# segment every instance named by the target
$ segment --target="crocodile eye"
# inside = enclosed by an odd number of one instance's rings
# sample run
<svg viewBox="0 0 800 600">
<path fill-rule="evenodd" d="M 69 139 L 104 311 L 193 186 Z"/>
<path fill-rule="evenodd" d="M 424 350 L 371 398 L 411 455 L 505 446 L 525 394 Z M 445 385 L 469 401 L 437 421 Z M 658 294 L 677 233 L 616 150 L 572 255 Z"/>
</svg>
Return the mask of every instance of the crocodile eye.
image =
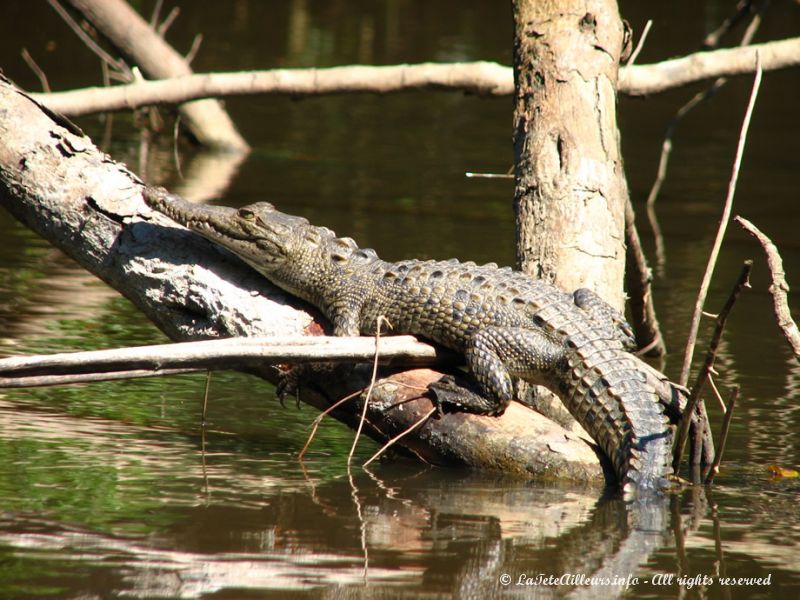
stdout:
<svg viewBox="0 0 800 600">
<path fill-rule="evenodd" d="M 238 213 L 239 217 L 246 220 L 251 221 L 255 219 L 255 212 L 248 208 L 239 208 Z"/>
</svg>

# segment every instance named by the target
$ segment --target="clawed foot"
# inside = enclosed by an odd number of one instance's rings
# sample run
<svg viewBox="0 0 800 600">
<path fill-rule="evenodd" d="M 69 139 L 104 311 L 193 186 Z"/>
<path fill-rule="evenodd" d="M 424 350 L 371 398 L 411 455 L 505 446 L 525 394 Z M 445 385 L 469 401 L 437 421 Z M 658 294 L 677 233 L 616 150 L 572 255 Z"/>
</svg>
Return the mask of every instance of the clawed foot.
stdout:
<svg viewBox="0 0 800 600">
<path fill-rule="evenodd" d="M 458 383 L 452 375 L 445 375 L 439 380 L 429 385 L 428 389 L 440 415 L 445 413 L 462 411 L 481 415 L 500 416 L 507 406 L 483 397 L 468 382 Z"/>
<path fill-rule="evenodd" d="M 300 380 L 305 370 L 305 365 L 291 367 L 287 370 L 281 371 L 276 388 L 276 394 L 282 407 L 286 408 L 285 400 L 287 396 L 295 396 L 296 400 L 296 405 L 299 410 L 300 406 Z"/>
<path fill-rule="evenodd" d="M 326 389 L 317 383 L 321 379 L 344 375 L 337 375 L 337 371 L 342 370 L 345 375 L 351 369 L 353 365 L 332 363 L 308 363 L 294 366 L 280 373 L 278 383 L 276 387 L 276 394 L 281 404 L 285 409 L 285 400 L 287 396 L 294 395 L 297 399 L 297 408 L 300 409 L 300 392 L 303 387 L 311 389 L 329 399 Z"/>
</svg>

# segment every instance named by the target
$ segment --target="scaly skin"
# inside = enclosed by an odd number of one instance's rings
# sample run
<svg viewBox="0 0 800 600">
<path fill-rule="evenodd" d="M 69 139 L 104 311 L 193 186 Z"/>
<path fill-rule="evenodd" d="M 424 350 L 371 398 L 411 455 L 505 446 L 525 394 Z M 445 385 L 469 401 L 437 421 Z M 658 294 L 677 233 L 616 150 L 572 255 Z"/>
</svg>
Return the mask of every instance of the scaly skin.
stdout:
<svg viewBox="0 0 800 600">
<path fill-rule="evenodd" d="M 433 390 L 441 400 L 483 414 L 501 414 L 514 396 L 514 377 L 545 386 L 559 396 L 569 411 L 609 457 L 625 491 L 639 495 L 664 488 L 670 469 L 671 434 L 656 392 L 649 384 L 641 362 L 625 350 L 627 327 L 615 311 L 587 289 L 569 295 L 544 282 L 507 268 L 456 261 L 383 261 L 370 249 L 359 249 L 351 238 L 337 238 L 331 230 L 310 225 L 306 219 L 281 213 L 263 201 L 240 209 L 192 204 L 158 189 L 145 190 L 148 205 L 234 253 L 278 286 L 318 307 L 333 322 L 335 335 L 373 334 L 380 314 L 388 318 L 394 332 L 419 335 L 463 354 L 484 395 L 455 395 L 446 383 Z"/>
</svg>

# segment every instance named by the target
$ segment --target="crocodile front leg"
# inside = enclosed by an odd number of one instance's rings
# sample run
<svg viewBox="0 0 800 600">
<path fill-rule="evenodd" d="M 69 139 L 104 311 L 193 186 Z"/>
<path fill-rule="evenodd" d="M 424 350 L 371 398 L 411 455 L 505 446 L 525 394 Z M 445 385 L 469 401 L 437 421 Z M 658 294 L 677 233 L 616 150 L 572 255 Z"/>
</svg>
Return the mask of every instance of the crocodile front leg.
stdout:
<svg viewBox="0 0 800 600">
<path fill-rule="evenodd" d="M 297 408 L 300 408 L 300 393 L 303 380 L 308 379 L 311 375 L 332 374 L 338 369 L 352 369 L 352 365 L 340 365 L 322 362 L 295 365 L 280 373 L 276 393 L 281 404 L 284 407 L 286 396 L 295 396 Z M 359 320 L 359 313 L 353 302 L 348 302 L 343 299 L 337 299 L 330 307 L 331 320 L 333 324 L 333 336 L 356 336 L 360 335 Z"/>
<path fill-rule="evenodd" d="M 559 361 L 565 359 L 565 349 L 542 329 L 531 329 L 516 327 L 501 327 L 493 326 L 478 330 L 470 339 L 465 350 L 466 361 L 483 394 L 475 394 L 456 387 L 450 378 L 431 384 L 430 388 L 440 405 L 456 407 L 476 414 L 501 415 L 514 397 L 513 377 L 518 377 L 533 383 L 543 383 L 548 373 L 554 372 Z"/>
</svg>

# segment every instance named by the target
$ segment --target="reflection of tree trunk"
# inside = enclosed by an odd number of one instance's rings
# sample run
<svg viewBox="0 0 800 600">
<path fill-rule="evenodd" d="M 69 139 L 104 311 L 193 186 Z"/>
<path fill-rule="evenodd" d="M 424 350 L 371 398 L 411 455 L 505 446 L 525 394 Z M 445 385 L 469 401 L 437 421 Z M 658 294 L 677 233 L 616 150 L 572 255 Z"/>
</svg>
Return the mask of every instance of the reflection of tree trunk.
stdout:
<svg viewBox="0 0 800 600">
<path fill-rule="evenodd" d="M 552 280 L 564 290 L 590 287 L 614 305 L 621 309 L 625 253 L 624 242 L 624 209 L 628 193 L 621 160 L 615 108 L 619 58 L 623 42 L 623 26 L 614 0 L 542 2 L 535 0 L 515 0 L 514 5 L 515 38 L 514 47 L 515 90 L 514 135 L 516 175 L 515 203 L 517 210 L 517 257 L 519 266 L 536 277 Z"/>
<path fill-rule="evenodd" d="M 133 58 L 135 62 L 148 76 L 159 79 L 191 74 L 192 70 L 182 56 L 161 38 L 124 0 L 69 0 L 70 4 L 82 14 L 125 55 Z M 180 109 L 183 122 L 200 143 L 206 146 L 246 152 L 248 145 L 236 130 L 226 112 L 217 100 L 203 100 L 184 104 Z"/>
<path fill-rule="evenodd" d="M 0 200 L 15 216 L 130 299 L 152 321 L 175 340 L 246 335 L 302 335 L 313 318 L 241 262 L 144 207 L 141 197 L 142 183 L 124 167 L 98 151 L 87 138 L 54 123 L 31 100 L 4 82 L 0 86 Z M 602 480 L 602 470 L 592 449 L 582 440 L 516 403 L 499 419 L 458 413 L 428 420 L 397 444 L 425 461 L 440 464 L 464 464 L 528 476 L 537 474 L 586 480 Z M 365 431 L 383 442 L 412 425 L 432 407 L 429 399 L 420 396 L 426 385 L 440 376 L 430 370 L 397 374 L 390 384 L 376 387 Z M 363 385 L 357 375 L 319 376 L 302 399 L 320 409 Z M 358 421 L 360 402 L 350 402 L 336 412 L 335 417 L 350 425 Z M 260 369 L 257 373 L 275 382 L 275 369 Z"/>
</svg>

